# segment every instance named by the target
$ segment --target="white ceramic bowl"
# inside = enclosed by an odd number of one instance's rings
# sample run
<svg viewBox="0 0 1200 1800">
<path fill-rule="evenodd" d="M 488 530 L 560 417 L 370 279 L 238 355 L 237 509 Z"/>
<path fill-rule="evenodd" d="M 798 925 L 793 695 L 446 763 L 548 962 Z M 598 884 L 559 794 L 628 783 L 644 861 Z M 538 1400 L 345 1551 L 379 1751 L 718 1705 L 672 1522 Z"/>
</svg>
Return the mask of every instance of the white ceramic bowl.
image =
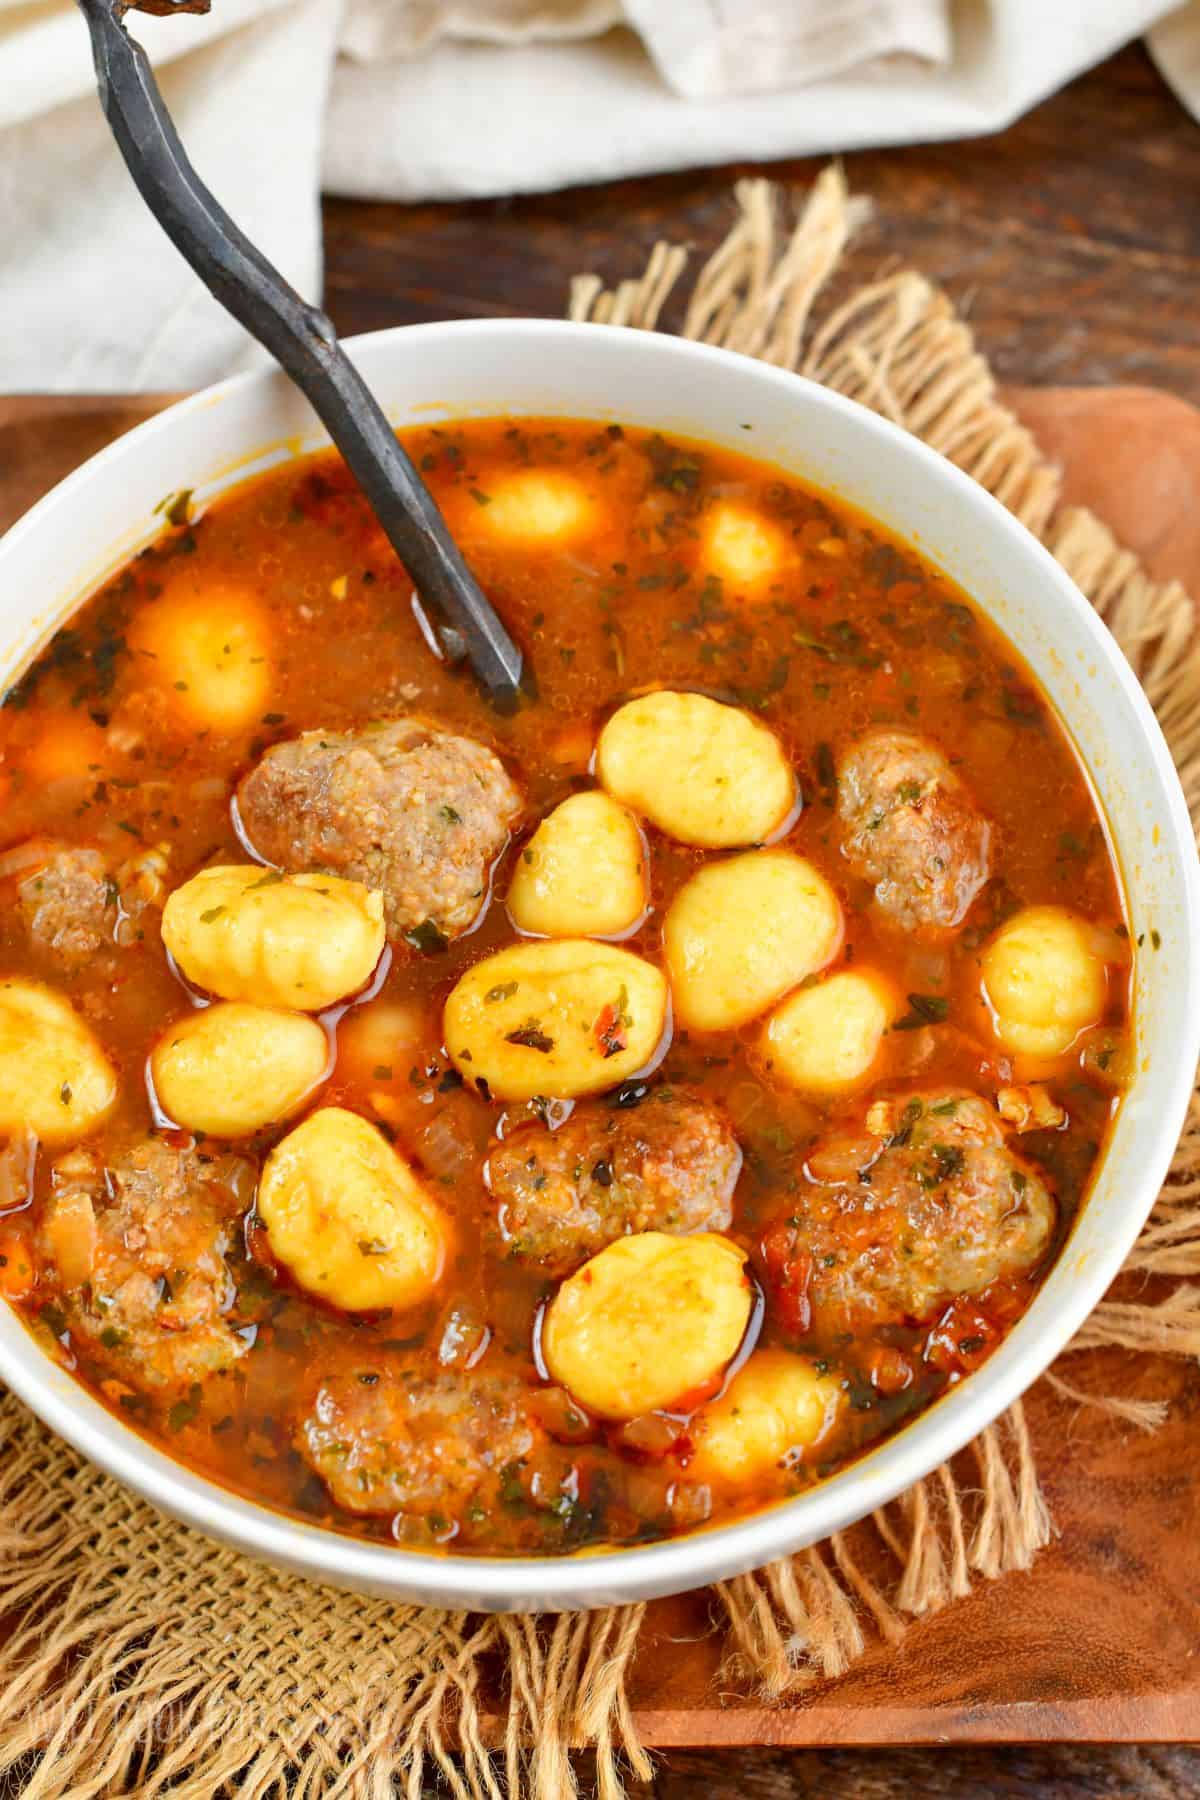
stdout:
<svg viewBox="0 0 1200 1800">
<path fill-rule="evenodd" d="M 1048 689 L 1089 770 L 1120 859 L 1135 936 L 1147 935 L 1136 974 L 1137 1071 L 1089 1202 L 1063 1254 L 1026 1315 L 983 1368 L 897 1435 L 812 1492 L 736 1523 L 650 1546 L 556 1560 L 451 1557 L 367 1544 L 282 1517 L 223 1491 L 146 1444 L 44 1356 L 16 1316 L 0 1307 L 0 1375 L 52 1427 L 94 1461 L 168 1512 L 227 1542 L 296 1571 L 366 1591 L 461 1608 L 496 1610 L 582 1608 L 651 1597 L 725 1578 L 821 1539 L 872 1511 L 962 1447 L 1029 1386 L 1073 1335 L 1120 1267 L 1159 1189 L 1184 1119 L 1200 1042 L 1200 888 L 1195 847 L 1179 783 L 1154 716 L 1113 640 L 1057 563 L 1001 506 L 949 463 L 874 414 L 799 378 L 737 355 L 637 331 L 536 321 L 502 321 L 422 326 L 370 335 L 348 347 L 396 424 L 475 414 L 600 417 L 692 435 L 765 458 L 868 511 L 945 569 L 1001 627 Z M 155 506 L 167 492 L 191 486 L 200 503 L 251 472 L 324 443 L 306 404 L 281 376 L 270 372 L 235 379 L 179 404 L 108 447 L 47 496 L 0 543 L 0 687 L 97 582 L 156 534 Z"/>
</svg>

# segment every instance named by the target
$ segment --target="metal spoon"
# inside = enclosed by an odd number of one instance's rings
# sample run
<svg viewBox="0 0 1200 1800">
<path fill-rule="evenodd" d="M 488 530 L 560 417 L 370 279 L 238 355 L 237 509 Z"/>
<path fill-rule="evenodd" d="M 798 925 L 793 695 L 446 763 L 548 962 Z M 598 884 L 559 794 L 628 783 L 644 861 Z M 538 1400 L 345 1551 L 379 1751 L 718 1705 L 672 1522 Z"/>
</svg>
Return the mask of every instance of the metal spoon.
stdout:
<svg viewBox="0 0 1200 1800">
<path fill-rule="evenodd" d="M 370 391 L 339 345 L 332 323 L 322 311 L 306 303 L 243 233 L 197 176 L 179 139 L 144 51 L 124 30 L 122 0 L 78 0 L 90 29 L 101 103 L 121 153 L 150 211 L 214 296 L 271 354 L 307 397 L 367 497 L 382 528 L 444 629 L 443 647 L 453 661 L 458 640 L 490 700 L 505 711 L 517 705 L 524 659 L 468 568 L 433 499 Z M 208 10 L 201 0 L 142 0 L 150 11 Z"/>
</svg>

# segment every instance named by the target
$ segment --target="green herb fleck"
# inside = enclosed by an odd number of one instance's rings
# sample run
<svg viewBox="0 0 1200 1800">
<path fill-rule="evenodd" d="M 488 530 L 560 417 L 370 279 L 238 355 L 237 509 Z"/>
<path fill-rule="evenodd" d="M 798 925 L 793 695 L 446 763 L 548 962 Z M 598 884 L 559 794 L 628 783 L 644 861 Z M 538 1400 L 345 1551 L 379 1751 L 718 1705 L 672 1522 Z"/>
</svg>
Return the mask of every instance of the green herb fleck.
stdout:
<svg viewBox="0 0 1200 1800">
<path fill-rule="evenodd" d="M 194 1420 L 198 1413 L 201 1400 L 202 1391 L 199 1383 L 193 1383 L 185 1397 L 175 1402 L 170 1408 L 167 1415 L 167 1427 L 172 1432 L 177 1432 Z"/>
<path fill-rule="evenodd" d="M 165 497 L 155 509 L 155 513 L 160 513 L 172 527 L 181 528 L 191 523 L 191 503 L 194 489 L 185 488 Z"/>
<path fill-rule="evenodd" d="M 434 921 L 428 918 L 403 933 L 404 941 L 421 955 L 430 955 L 446 953 L 449 941 Z"/>
<path fill-rule="evenodd" d="M 947 1017 L 949 1010 L 949 1000 L 942 996 L 911 993 L 907 996 L 910 1011 L 895 1023 L 894 1030 L 912 1030 L 926 1024 L 943 1022 Z"/>
<path fill-rule="evenodd" d="M 541 1030 L 539 1019 L 531 1018 L 524 1025 L 505 1035 L 505 1041 L 516 1046 L 529 1048 L 543 1054 L 549 1054 L 554 1048 L 554 1039 Z"/>
</svg>

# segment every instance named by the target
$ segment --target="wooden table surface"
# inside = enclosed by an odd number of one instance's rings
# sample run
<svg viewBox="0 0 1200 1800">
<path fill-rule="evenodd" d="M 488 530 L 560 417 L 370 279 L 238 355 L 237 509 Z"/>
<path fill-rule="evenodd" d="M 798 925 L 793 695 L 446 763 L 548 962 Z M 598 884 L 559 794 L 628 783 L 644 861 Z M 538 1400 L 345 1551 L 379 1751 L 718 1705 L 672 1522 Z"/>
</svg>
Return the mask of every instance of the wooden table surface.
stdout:
<svg viewBox="0 0 1200 1800">
<path fill-rule="evenodd" d="M 851 185 L 876 200 L 877 214 L 849 252 L 846 272 L 855 281 L 871 279 L 887 261 L 910 260 L 964 304 L 999 377 L 1018 384 L 1146 383 L 1200 401 L 1200 130 L 1168 91 L 1144 51 L 1133 47 L 1083 77 L 1002 135 L 969 143 L 854 154 L 844 159 Z M 404 206 L 332 200 L 325 204 L 326 301 L 342 333 L 450 316 L 561 315 L 571 274 L 592 268 L 609 282 L 636 272 L 660 235 L 695 244 L 698 259 L 713 248 L 731 220 L 731 183 L 749 172 L 806 185 L 822 162 L 798 161 L 767 165 L 738 164 L 530 197 L 450 206 Z"/>
<path fill-rule="evenodd" d="M 875 199 L 878 212 L 847 258 L 847 279 L 867 280 L 902 258 L 944 284 L 971 317 L 983 349 L 1004 381 L 1026 384 L 1150 383 L 1200 404 L 1200 129 L 1174 100 L 1140 47 L 1107 61 L 1001 135 L 971 143 L 854 154 L 845 159 L 851 186 Z M 560 315 L 570 275 L 587 268 L 611 282 L 635 272 L 660 235 L 694 244 L 698 259 L 714 247 L 730 221 L 730 184 L 746 173 L 767 173 L 785 183 L 808 183 L 820 163 L 802 161 L 690 171 L 541 196 L 450 206 L 408 206 L 329 200 L 325 203 L 326 301 L 342 333 L 449 316 Z M 1200 1752 L 1187 1749 L 1043 1747 L 1016 1749 L 674 1752 L 663 1758 L 651 1791 L 657 1800 L 826 1800 L 1038 1795 L 1039 1800 L 1165 1800 L 1200 1795 Z"/>
</svg>

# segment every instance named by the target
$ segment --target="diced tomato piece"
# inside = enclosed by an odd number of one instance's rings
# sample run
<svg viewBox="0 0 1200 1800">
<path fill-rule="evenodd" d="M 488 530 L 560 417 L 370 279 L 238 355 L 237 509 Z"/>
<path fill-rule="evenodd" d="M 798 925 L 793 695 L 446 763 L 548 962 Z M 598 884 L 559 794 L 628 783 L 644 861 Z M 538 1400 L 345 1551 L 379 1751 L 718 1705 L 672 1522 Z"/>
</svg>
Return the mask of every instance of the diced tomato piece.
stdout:
<svg viewBox="0 0 1200 1800">
<path fill-rule="evenodd" d="M 925 1360 L 948 1374 L 966 1374 L 984 1362 L 1004 1334 L 1003 1327 L 974 1299 L 959 1296 L 946 1310 L 930 1330 L 924 1346 Z"/>
<path fill-rule="evenodd" d="M 36 1264 L 24 1233 L 14 1230 L 0 1236 L 0 1295 L 12 1302 L 20 1302 L 29 1298 L 36 1285 L 37 1277 Z"/>
<path fill-rule="evenodd" d="M 768 1229 L 762 1240 L 761 1249 L 768 1279 L 775 1296 L 775 1315 L 784 1332 L 801 1337 L 811 1329 L 812 1309 L 809 1291 L 814 1271 L 812 1255 L 798 1247 L 796 1229 L 786 1221 L 779 1221 Z"/>
<path fill-rule="evenodd" d="M 881 1344 L 873 1347 L 866 1362 L 871 1384 L 880 1394 L 893 1395 L 906 1391 L 912 1384 L 915 1378 L 915 1371 L 909 1358 L 898 1348 Z"/>
</svg>

